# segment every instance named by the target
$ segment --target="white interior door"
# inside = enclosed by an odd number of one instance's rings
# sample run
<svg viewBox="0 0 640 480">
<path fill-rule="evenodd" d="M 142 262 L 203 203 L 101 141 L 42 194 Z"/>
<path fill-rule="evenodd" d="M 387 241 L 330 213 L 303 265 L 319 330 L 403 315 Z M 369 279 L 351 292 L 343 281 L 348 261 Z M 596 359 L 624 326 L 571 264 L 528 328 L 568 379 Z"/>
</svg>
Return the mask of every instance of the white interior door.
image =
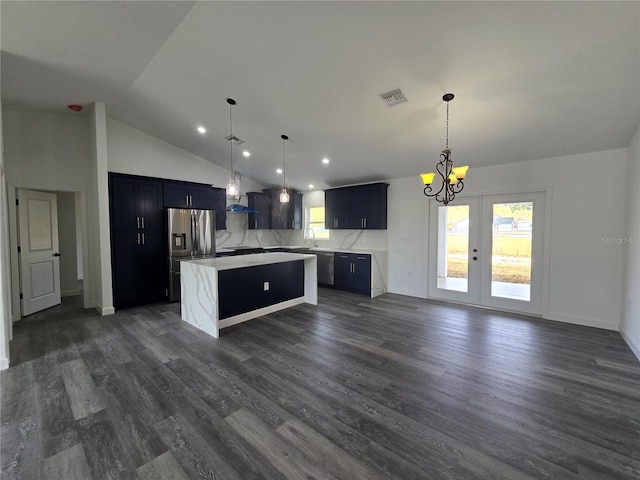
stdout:
<svg viewBox="0 0 640 480">
<path fill-rule="evenodd" d="M 429 297 L 534 314 L 542 314 L 542 297 L 544 245 L 544 227 L 545 193 L 531 193 L 459 198 L 454 205 L 445 206 L 434 201 L 430 201 L 430 260 Z"/>
<path fill-rule="evenodd" d="M 61 303 L 57 209 L 56 195 L 48 193 L 23 189 L 18 189 L 19 247 L 21 297 L 22 317 Z"/>
</svg>

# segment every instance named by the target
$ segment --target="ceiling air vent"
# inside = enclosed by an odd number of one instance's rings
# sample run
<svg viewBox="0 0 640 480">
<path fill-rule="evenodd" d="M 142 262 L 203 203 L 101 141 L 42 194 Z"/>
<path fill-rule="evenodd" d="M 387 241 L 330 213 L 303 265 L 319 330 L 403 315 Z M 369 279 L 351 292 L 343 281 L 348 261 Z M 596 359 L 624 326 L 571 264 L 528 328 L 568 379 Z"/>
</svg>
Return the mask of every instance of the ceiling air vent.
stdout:
<svg viewBox="0 0 640 480">
<path fill-rule="evenodd" d="M 233 141 L 235 145 L 240 145 L 244 143 L 244 140 L 243 140 L 238 137 L 234 135 L 230 135 L 224 138 L 228 141 Z"/>
<path fill-rule="evenodd" d="M 381 94 L 379 95 L 388 106 L 394 106 L 398 104 L 403 103 L 407 101 L 407 99 L 399 87 L 395 89 Z"/>
</svg>

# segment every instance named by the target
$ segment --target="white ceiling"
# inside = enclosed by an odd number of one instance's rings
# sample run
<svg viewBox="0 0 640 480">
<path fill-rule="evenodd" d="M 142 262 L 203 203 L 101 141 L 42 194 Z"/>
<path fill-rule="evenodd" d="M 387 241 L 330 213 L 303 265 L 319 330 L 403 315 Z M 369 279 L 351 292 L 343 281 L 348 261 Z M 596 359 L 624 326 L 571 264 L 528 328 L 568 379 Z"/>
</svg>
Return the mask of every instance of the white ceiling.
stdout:
<svg viewBox="0 0 640 480">
<path fill-rule="evenodd" d="M 291 136 L 287 148 L 287 175 L 290 185 L 305 190 L 311 182 L 316 188 L 414 175 L 432 168 L 445 144 L 445 105 L 441 95 L 452 91 L 456 96 L 450 105 L 450 143 L 456 163 L 475 167 L 626 147 L 640 124 L 640 2 L 313 2 L 1 2 L 2 105 L 15 109 L 67 112 L 66 104 L 105 101 L 110 116 L 223 166 L 229 168 L 229 117 L 227 96 L 238 101 L 233 113 L 235 133 L 253 154 L 248 160 L 235 153 L 233 167 L 245 176 L 268 185 L 282 182 L 274 170 L 282 164 L 281 133 Z M 378 94 L 400 86 L 409 102 L 387 107 Z M 205 137 L 195 132 L 198 124 L 209 129 Z M 325 155 L 332 160 L 327 167 L 320 162 Z"/>
</svg>

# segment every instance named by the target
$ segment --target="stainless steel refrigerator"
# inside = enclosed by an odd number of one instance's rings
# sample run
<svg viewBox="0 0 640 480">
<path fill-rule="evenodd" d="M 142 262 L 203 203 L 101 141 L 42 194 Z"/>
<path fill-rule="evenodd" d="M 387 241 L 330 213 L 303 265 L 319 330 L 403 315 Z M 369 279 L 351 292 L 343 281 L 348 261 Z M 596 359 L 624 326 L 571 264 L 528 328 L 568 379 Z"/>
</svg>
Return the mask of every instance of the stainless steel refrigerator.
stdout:
<svg viewBox="0 0 640 480">
<path fill-rule="evenodd" d="M 181 295 L 180 260 L 215 257 L 215 211 L 211 210 L 170 208 L 166 210 L 167 216 L 167 222 L 169 262 L 169 301 L 179 301 Z"/>
</svg>

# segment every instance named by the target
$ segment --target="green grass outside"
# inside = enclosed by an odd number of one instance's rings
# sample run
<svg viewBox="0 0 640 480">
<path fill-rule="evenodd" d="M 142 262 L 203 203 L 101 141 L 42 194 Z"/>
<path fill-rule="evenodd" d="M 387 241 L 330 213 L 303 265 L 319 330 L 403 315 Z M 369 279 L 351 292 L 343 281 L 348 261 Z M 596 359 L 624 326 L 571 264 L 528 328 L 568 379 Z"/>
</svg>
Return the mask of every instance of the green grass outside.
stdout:
<svg viewBox="0 0 640 480">
<path fill-rule="evenodd" d="M 493 240 L 493 255 L 497 255 L 511 257 L 531 257 L 531 237 L 501 236 Z M 454 254 L 459 253 L 467 253 L 468 249 L 467 238 L 465 235 L 449 235 L 448 240 L 448 253 Z"/>
</svg>

